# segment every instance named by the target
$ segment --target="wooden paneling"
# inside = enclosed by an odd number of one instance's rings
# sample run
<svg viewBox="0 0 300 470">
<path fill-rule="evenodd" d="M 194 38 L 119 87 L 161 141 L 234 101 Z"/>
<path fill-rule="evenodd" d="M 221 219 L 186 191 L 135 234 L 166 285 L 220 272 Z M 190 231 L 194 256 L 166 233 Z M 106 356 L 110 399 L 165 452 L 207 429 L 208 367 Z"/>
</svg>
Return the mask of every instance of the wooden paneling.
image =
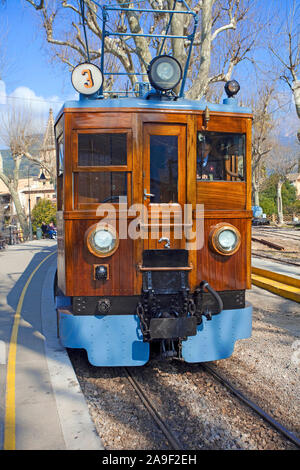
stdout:
<svg viewBox="0 0 300 470">
<path fill-rule="evenodd" d="M 64 149 L 64 210 L 69 211 L 73 210 L 73 183 L 72 172 L 74 149 L 74 143 L 72 137 L 72 115 L 66 113 L 65 120 L 65 126 Z"/>
<path fill-rule="evenodd" d="M 237 290 L 250 288 L 250 278 L 248 266 L 250 248 L 249 239 L 247 232 L 251 231 L 251 219 L 233 219 L 226 220 L 241 232 L 241 245 L 238 251 L 231 256 L 223 256 L 213 252 L 208 246 L 209 233 L 216 224 L 222 222 L 222 219 L 204 219 L 204 241 L 203 248 L 197 251 L 197 284 L 204 280 L 210 283 L 213 288 L 217 290 Z"/>
<path fill-rule="evenodd" d="M 196 192 L 196 180 L 195 176 L 196 174 L 197 152 L 197 121 L 195 116 L 188 116 L 187 121 L 187 183 L 187 203 L 192 205 L 193 210 L 197 201 Z"/>
<path fill-rule="evenodd" d="M 166 229 L 159 224 L 157 224 L 161 226 L 155 226 L 149 227 L 147 240 L 145 238 L 144 245 L 144 249 L 164 249 L 166 242 L 164 241 L 159 243 L 158 240 L 162 237 L 166 237 L 170 239 L 170 249 L 179 249 L 183 247 L 183 244 L 181 239 L 176 238 L 177 233 L 178 235 L 178 230 L 172 226 Z M 183 228 L 182 233 L 183 235 Z"/>
<path fill-rule="evenodd" d="M 246 192 L 246 208 L 247 210 L 251 210 L 252 202 L 252 198 L 251 194 L 252 190 L 252 185 L 251 178 L 252 172 L 251 168 L 252 162 L 252 148 L 251 144 L 252 132 L 252 119 L 248 118 L 245 123 L 246 127 L 246 182 L 247 187 Z"/>
<path fill-rule="evenodd" d="M 118 250 L 111 256 L 103 258 L 98 257 L 89 252 L 86 241 L 86 236 L 87 230 L 98 220 L 66 220 L 65 225 L 66 255 L 66 283 L 65 296 L 74 296 L 133 295 L 134 291 L 134 277 L 136 269 L 136 265 L 133 254 L 133 241 L 130 239 L 124 240 L 120 240 Z M 93 279 L 94 275 L 93 265 L 109 264 L 109 280 L 105 281 L 98 281 Z"/>
<path fill-rule="evenodd" d="M 187 116 L 186 115 L 181 113 L 181 114 L 168 113 L 168 111 L 160 110 L 159 112 L 155 112 L 155 113 L 150 111 L 142 114 L 141 118 L 143 122 L 144 123 L 171 124 L 186 124 L 187 120 Z"/>
<path fill-rule="evenodd" d="M 212 112 L 210 115 L 210 119 L 207 124 L 207 126 L 204 126 L 203 116 L 198 116 L 197 118 L 198 130 L 212 131 L 219 132 L 242 133 L 246 133 L 247 128 L 247 124 L 246 119 L 241 119 L 241 117 L 235 117 L 223 115 L 214 115 Z"/>
<path fill-rule="evenodd" d="M 64 225 L 63 212 L 58 210 L 56 219 L 57 221 L 57 262 L 58 282 L 58 286 L 64 293 L 66 290 L 66 286 L 65 265 L 65 241 L 64 232 L 65 234 Z"/>
<path fill-rule="evenodd" d="M 217 181 L 201 182 L 197 181 L 197 204 L 204 204 L 204 210 L 220 210 L 224 209 L 237 210 L 242 210 L 246 209 L 246 183 L 242 182 L 227 182 Z"/>
<path fill-rule="evenodd" d="M 59 285 L 66 295 L 72 296 L 107 295 L 131 295 L 140 293 L 142 285 L 142 273 L 137 271 L 136 267 L 142 260 L 143 248 L 163 248 L 164 243 L 158 244 L 158 238 L 143 240 L 120 240 L 119 248 L 113 256 L 101 260 L 87 251 L 85 240 L 86 230 L 99 220 L 94 207 L 90 207 L 83 210 L 73 210 L 73 172 L 76 167 L 77 131 L 84 128 L 87 133 L 92 128 L 96 133 L 98 129 L 130 129 L 130 153 L 129 170 L 131 181 L 133 203 L 144 203 L 143 190 L 145 186 L 143 179 L 143 147 L 144 143 L 143 129 L 153 123 L 154 126 L 165 127 L 169 124 L 186 129 L 186 144 L 184 149 L 186 164 L 180 168 L 183 177 L 180 198 L 183 202 L 192 203 L 194 211 L 196 203 L 204 203 L 204 246 L 197 251 L 190 251 L 189 260 L 194 266 L 193 272 L 189 273 L 190 286 L 193 290 L 202 280 L 206 280 L 217 290 L 230 290 L 250 288 L 251 201 L 251 115 L 236 116 L 228 113 L 210 113 L 210 121 L 205 129 L 203 125 L 203 111 L 188 111 L 131 109 L 85 109 L 76 111 L 66 110 L 64 119 L 65 141 L 65 162 L 64 183 L 65 212 L 58 215 L 58 255 Z M 246 149 L 247 171 L 246 182 L 225 182 L 213 181 L 196 183 L 196 130 L 246 133 Z M 212 226 L 225 220 L 236 226 L 242 234 L 242 243 L 237 253 L 228 257 L 215 254 L 208 247 L 208 235 Z M 93 276 L 93 264 L 109 264 L 110 279 L 106 281 L 94 281 Z M 174 240 L 171 234 L 171 248 L 183 247 L 179 240 Z M 192 227 L 195 228 L 195 211 Z M 135 216 L 134 216 L 128 219 L 129 224 Z M 147 222 L 155 223 L 154 219 Z M 163 235 L 160 229 L 159 236 Z"/>
<path fill-rule="evenodd" d="M 72 114 L 73 118 L 73 129 L 89 129 L 114 128 L 114 129 L 123 127 L 132 128 L 132 114 L 125 113 L 120 112 L 116 113 L 108 110 L 104 113 L 98 112 L 92 112 L 76 113 Z"/>
</svg>

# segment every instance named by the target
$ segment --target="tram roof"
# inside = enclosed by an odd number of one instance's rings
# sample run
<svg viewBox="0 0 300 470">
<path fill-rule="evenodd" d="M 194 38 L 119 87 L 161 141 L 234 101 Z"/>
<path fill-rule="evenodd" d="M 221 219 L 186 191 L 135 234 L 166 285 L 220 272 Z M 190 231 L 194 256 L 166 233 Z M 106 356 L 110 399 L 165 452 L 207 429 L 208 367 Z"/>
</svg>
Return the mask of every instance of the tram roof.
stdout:
<svg viewBox="0 0 300 470">
<path fill-rule="evenodd" d="M 226 98 L 222 104 L 209 103 L 203 100 L 199 101 L 180 98 L 176 100 L 170 100 L 166 101 L 154 98 L 148 99 L 141 97 L 107 98 L 109 99 L 91 99 L 80 95 L 80 100 L 69 101 L 65 102 L 59 114 L 65 109 L 98 108 L 119 108 L 130 108 L 153 109 L 180 110 L 178 111 L 191 110 L 195 110 L 204 111 L 208 107 L 210 112 L 219 112 L 247 114 L 251 114 L 251 109 L 249 108 L 239 106 L 235 98 Z"/>
</svg>

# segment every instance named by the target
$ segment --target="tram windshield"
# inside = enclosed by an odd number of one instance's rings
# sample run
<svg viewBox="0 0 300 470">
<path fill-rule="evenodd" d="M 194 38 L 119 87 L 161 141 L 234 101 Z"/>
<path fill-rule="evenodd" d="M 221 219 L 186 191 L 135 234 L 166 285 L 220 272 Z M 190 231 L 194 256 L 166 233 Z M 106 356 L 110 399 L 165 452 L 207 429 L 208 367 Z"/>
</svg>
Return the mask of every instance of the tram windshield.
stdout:
<svg viewBox="0 0 300 470">
<path fill-rule="evenodd" d="M 154 194 L 150 202 L 155 203 L 174 203 L 178 201 L 178 135 L 150 135 L 150 192 Z"/>
<path fill-rule="evenodd" d="M 210 132 L 204 132 L 202 131 L 197 133 L 197 181 L 245 181 L 245 135 L 241 134 Z"/>
</svg>

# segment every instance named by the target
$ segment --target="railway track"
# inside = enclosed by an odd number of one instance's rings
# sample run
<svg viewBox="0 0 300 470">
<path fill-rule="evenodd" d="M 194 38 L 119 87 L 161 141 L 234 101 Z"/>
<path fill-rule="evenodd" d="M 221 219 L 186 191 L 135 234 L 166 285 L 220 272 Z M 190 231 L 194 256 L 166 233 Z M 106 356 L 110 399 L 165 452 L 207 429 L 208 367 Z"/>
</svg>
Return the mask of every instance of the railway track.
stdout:
<svg viewBox="0 0 300 470">
<path fill-rule="evenodd" d="M 300 266 L 300 263 L 295 262 L 288 260 L 284 260 L 272 257 L 272 256 L 265 255 L 263 254 L 259 254 L 252 250 L 252 254 L 255 258 L 256 257 L 264 259 L 269 259 L 276 262 L 283 264 L 287 264 L 295 266 Z"/>
<path fill-rule="evenodd" d="M 164 419 L 160 416 L 153 403 L 145 393 L 141 387 L 139 383 L 132 373 L 126 368 L 124 368 L 126 374 L 129 382 L 134 389 L 148 411 L 156 423 L 159 428 L 163 433 L 167 439 L 170 445 L 173 450 L 184 450 L 185 446 L 180 442 L 174 434 L 172 430 L 167 424 Z"/>
<path fill-rule="evenodd" d="M 108 369 L 104 370 L 87 365 L 84 355 L 73 353 L 75 361 L 79 367 L 81 385 L 97 428 L 106 449 L 161 449 L 179 451 L 186 451 L 200 449 L 287 449 L 300 448 L 300 440 L 269 415 L 245 397 L 242 392 L 207 364 L 187 364 L 177 360 L 161 364 L 155 361 L 145 369 L 128 368 Z"/>
<path fill-rule="evenodd" d="M 265 421 L 269 424 L 279 433 L 294 444 L 298 448 L 300 448 L 300 439 L 283 426 L 282 424 L 275 420 L 272 416 L 267 413 L 260 407 L 248 398 L 240 391 L 235 387 L 226 379 L 213 368 L 205 364 L 201 364 L 201 366 L 205 371 L 213 376 L 217 381 L 223 385 L 241 401 L 257 414 Z"/>
<path fill-rule="evenodd" d="M 260 227 L 260 230 L 252 230 L 253 234 L 257 235 L 258 236 L 266 236 L 267 234 L 271 236 L 281 236 L 290 240 L 300 241 L 300 232 L 299 235 L 295 233 L 291 234 L 284 231 L 280 231 L 280 229 L 273 230 L 271 229 L 263 229 L 263 231 Z"/>
<path fill-rule="evenodd" d="M 236 397 L 241 402 L 254 412 L 274 429 L 282 436 L 293 444 L 298 448 L 300 448 L 300 439 L 287 429 L 280 423 L 273 418 L 270 414 L 266 413 L 263 409 L 248 398 L 239 390 L 212 367 L 204 363 L 199 366 L 208 374 L 209 374 Z M 164 434 L 173 450 L 186 450 L 185 446 L 180 442 L 166 422 L 159 414 L 156 409 L 155 406 L 143 390 L 139 382 L 130 371 L 129 369 L 124 368 L 129 382 L 134 389 L 148 411 L 149 412 L 159 428 Z M 181 370 L 182 364 L 178 362 Z"/>
</svg>

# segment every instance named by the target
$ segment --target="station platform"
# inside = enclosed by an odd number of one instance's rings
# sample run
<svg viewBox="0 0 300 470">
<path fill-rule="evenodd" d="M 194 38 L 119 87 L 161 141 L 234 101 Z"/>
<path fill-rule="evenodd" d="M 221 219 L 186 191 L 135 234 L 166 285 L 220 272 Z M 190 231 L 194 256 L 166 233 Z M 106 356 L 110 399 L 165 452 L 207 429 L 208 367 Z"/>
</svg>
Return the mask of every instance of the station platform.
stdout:
<svg viewBox="0 0 300 470">
<path fill-rule="evenodd" d="M 65 348 L 61 346 L 57 336 L 56 315 L 53 286 L 56 269 L 56 242 L 51 240 L 36 240 L 18 245 L 9 246 L 0 253 L 0 448 L 4 450 L 103 450 L 104 448 L 90 416 L 87 405 Z"/>
<path fill-rule="evenodd" d="M 251 273 L 252 284 L 262 288 L 293 301 L 300 303 L 300 267 L 287 264 L 283 264 L 267 259 L 252 257 L 252 275 Z"/>
<path fill-rule="evenodd" d="M 293 277 L 300 279 L 300 267 L 281 263 L 267 259 L 259 258 L 252 256 L 252 266 L 263 269 L 269 270 L 281 274 Z"/>
</svg>

